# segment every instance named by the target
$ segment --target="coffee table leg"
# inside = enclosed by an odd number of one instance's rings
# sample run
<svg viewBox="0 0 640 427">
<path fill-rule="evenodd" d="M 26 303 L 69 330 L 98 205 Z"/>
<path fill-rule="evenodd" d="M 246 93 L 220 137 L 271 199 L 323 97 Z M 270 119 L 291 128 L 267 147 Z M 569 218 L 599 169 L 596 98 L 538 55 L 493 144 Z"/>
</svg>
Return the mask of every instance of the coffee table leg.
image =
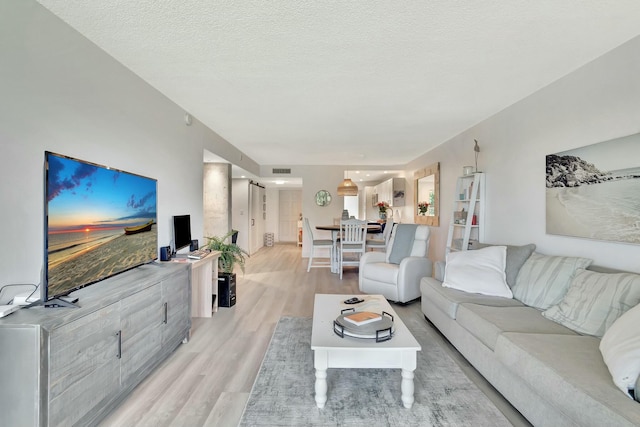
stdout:
<svg viewBox="0 0 640 427">
<path fill-rule="evenodd" d="M 402 401 L 405 408 L 410 409 L 414 402 L 414 372 L 410 370 L 402 369 L 402 380 L 401 385 L 402 397 Z"/>
<path fill-rule="evenodd" d="M 402 353 L 402 371 L 401 373 L 402 379 L 401 383 L 402 401 L 405 408 L 410 409 L 414 402 L 414 372 L 417 366 L 417 351 L 406 351 Z"/>
<path fill-rule="evenodd" d="M 327 383 L 326 379 L 327 375 L 327 370 L 322 370 L 316 369 L 315 395 L 315 398 L 318 408 L 323 409 L 327 400 Z"/>
<path fill-rule="evenodd" d="M 321 409 L 324 408 L 327 398 L 327 393 L 328 387 L 326 379 L 327 378 L 328 356 L 326 351 L 314 350 L 314 364 L 316 380 L 315 383 L 315 398 L 317 406 Z"/>
</svg>

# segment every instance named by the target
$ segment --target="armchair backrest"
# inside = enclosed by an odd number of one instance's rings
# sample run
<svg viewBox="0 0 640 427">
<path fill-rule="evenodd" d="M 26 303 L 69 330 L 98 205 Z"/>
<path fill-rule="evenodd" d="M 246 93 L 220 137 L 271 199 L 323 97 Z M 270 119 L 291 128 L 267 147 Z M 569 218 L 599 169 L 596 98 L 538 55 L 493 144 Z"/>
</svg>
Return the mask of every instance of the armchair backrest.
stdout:
<svg viewBox="0 0 640 427">
<path fill-rule="evenodd" d="M 395 255 L 399 252 L 405 253 L 407 256 L 420 257 L 427 257 L 430 237 L 430 229 L 427 225 L 404 224 L 395 224 L 386 250 L 386 263 L 393 262 L 397 255 L 394 258 L 394 246 L 399 246 L 395 248 Z M 412 239 L 406 239 L 407 233 L 413 229 Z M 404 245 L 410 245 L 406 248 Z M 397 239 L 398 235 L 402 236 Z"/>
</svg>

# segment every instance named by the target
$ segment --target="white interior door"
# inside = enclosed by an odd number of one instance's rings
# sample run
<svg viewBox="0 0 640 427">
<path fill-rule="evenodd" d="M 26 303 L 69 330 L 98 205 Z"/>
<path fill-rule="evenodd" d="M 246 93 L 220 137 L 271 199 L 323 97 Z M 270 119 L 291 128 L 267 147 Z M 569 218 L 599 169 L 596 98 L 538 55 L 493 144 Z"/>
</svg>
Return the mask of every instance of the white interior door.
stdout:
<svg viewBox="0 0 640 427">
<path fill-rule="evenodd" d="M 249 245 L 250 249 L 249 253 L 252 254 L 254 253 L 264 246 L 265 215 L 266 197 L 264 188 L 263 188 L 251 183 L 249 192 L 250 204 L 250 221 L 249 225 L 250 231 L 250 240 Z"/>
<path fill-rule="evenodd" d="M 302 211 L 302 190 L 280 190 L 279 195 L 279 240 L 283 242 L 296 242 L 298 230 L 297 226 L 300 215 Z"/>
</svg>

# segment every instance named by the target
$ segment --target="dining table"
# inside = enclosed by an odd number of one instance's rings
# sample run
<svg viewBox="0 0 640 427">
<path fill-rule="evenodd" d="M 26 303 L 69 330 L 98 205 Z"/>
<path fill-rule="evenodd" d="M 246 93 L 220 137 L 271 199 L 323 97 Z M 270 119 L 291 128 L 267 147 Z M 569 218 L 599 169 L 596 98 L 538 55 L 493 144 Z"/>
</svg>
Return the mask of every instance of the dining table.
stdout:
<svg viewBox="0 0 640 427">
<path fill-rule="evenodd" d="M 332 273 L 339 273 L 339 261 L 337 248 L 338 234 L 342 229 L 341 225 L 337 224 L 330 225 L 317 225 L 315 228 L 318 230 L 331 231 L 332 235 L 332 240 L 333 244 L 332 251 L 332 255 L 330 260 L 331 264 L 331 269 L 330 267 Z M 380 224 L 367 223 L 367 233 L 376 233 L 381 232 L 382 228 Z"/>
</svg>

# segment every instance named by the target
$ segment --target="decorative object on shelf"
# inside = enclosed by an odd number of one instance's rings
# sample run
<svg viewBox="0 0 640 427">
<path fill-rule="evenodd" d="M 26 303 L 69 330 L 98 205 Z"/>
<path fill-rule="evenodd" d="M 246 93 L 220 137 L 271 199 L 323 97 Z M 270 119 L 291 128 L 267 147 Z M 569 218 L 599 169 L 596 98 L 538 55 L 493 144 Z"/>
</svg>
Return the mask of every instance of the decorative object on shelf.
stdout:
<svg viewBox="0 0 640 427">
<path fill-rule="evenodd" d="M 418 206 L 419 215 L 424 216 L 426 215 L 429 207 L 429 203 L 425 202 L 420 202 L 419 201 Z"/>
<path fill-rule="evenodd" d="M 347 172 L 347 177 L 343 181 L 337 188 L 337 194 L 340 196 L 358 196 L 358 188 L 356 184 L 348 177 L 348 170 Z"/>
<path fill-rule="evenodd" d="M 390 207 L 388 203 L 384 201 L 377 203 L 377 206 L 379 210 L 379 218 L 384 220 L 385 219 L 387 218 L 387 211 Z"/>
<path fill-rule="evenodd" d="M 321 190 L 316 193 L 315 198 L 316 204 L 323 207 L 328 206 L 331 202 L 331 198 L 332 200 L 331 194 L 326 190 Z"/>
<path fill-rule="evenodd" d="M 475 162 L 475 171 L 473 172 L 477 173 L 481 171 L 478 170 L 478 157 L 480 150 L 480 148 L 477 140 L 475 139 L 474 138 L 475 146 L 474 144 Z"/>
<path fill-rule="evenodd" d="M 474 167 L 472 166 L 463 166 L 463 175 L 465 176 L 470 175 L 474 173 Z"/>
</svg>

